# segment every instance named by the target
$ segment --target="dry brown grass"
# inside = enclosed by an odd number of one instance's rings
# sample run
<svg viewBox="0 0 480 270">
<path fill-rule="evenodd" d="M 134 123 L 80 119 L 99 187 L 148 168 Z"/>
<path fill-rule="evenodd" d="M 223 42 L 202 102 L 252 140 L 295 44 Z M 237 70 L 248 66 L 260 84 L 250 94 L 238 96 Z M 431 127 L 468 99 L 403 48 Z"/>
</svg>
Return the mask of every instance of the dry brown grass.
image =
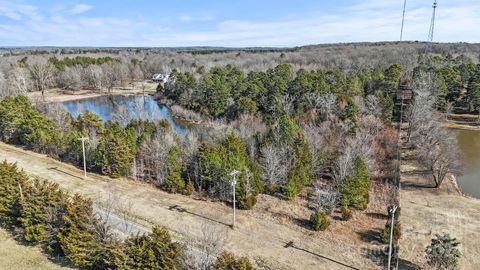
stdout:
<svg viewBox="0 0 480 270">
<path fill-rule="evenodd" d="M 126 202 L 132 202 L 138 223 L 146 226 L 154 224 L 164 225 L 169 228 L 177 240 L 188 239 L 199 239 L 202 235 L 202 225 L 206 220 L 229 229 L 229 240 L 224 249 L 239 255 L 262 261 L 266 265 L 270 264 L 275 265 L 274 269 L 287 268 L 300 269 L 378 269 L 378 266 L 365 256 L 365 246 L 350 240 L 350 236 L 359 239 L 356 232 L 351 230 L 370 226 L 369 221 L 362 221 L 363 217 L 346 222 L 336 220 L 329 231 L 315 233 L 305 226 L 305 221 L 311 213 L 305 207 L 304 198 L 299 198 L 292 207 L 299 207 L 282 214 L 281 209 L 292 203 L 275 198 L 260 197 L 258 203 L 252 211 L 237 211 L 237 226 L 235 230 L 230 230 L 232 208 L 222 203 L 203 201 L 184 196 L 165 193 L 151 186 L 120 179 L 112 179 L 92 174 L 85 180 L 82 176 L 82 171 L 74 167 L 37 154 L 0 143 L 0 161 L 5 159 L 9 162 L 17 162 L 18 166 L 25 169 L 29 174 L 57 182 L 64 189 L 72 193 L 77 192 L 86 196 L 98 203 L 107 199 L 109 189 L 114 191 Z M 272 211 L 278 211 L 279 215 L 291 215 L 282 222 L 270 213 L 262 214 L 262 207 L 270 202 Z M 294 246 L 286 244 L 293 240 Z"/>
<path fill-rule="evenodd" d="M 65 91 L 57 88 L 49 90 L 45 92 L 45 102 L 63 102 L 96 97 L 108 95 L 139 95 L 144 94 L 139 83 L 138 82 L 133 90 L 131 87 L 125 88 L 115 88 L 109 93 L 105 91 L 80 90 L 74 91 Z M 40 102 L 44 101 L 41 93 L 37 91 L 38 92 L 29 92 L 27 95 L 33 103 Z M 146 82 L 145 95 L 154 94 L 156 90 L 157 83 L 150 82 Z"/>
<path fill-rule="evenodd" d="M 0 228 L 0 269 L 30 270 L 47 270 L 72 269 L 67 267 L 63 267 L 49 260 L 45 254 L 37 247 L 30 247 L 22 245 L 15 241 L 6 230 Z"/>
<path fill-rule="evenodd" d="M 449 176 L 440 189 L 431 188 L 432 182 L 429 174 L 420 174 L 419 167 L 415 161 L 403 161 L 401 166 L 403 188 L 400 194 L 401 210 L 401 221 L 403 234 L 400 243 L 400 257 L 420 267 L 425 267 L 425 249 L 430 243 L 435 234 L 448 233 L 460 242 L 462 255 L 459 269 L 466 270 L 480 269 L 480 219 L 480 200 L 463 196 L 458 190 L 453 176 Z"/>
</svg>

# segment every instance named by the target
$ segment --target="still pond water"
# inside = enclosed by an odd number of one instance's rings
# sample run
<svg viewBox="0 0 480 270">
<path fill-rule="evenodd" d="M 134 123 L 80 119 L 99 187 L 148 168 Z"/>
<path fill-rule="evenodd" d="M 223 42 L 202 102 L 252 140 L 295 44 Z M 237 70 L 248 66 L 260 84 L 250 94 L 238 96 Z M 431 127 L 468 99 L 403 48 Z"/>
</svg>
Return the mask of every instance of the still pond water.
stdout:
<svg viewBox="0 0 480 270">
<path fill-rule="evenodd" d="M 66 109 L 75 117 L 87 111 L 97 114 L 104 121 L 112 120 L 120 122 L 125 125 L 134 119 L 140 119 L 149 120 L 154 122 L 165 119 L 170 123 L 173 129 L 177 134 L 184 135 L 186 134 L 187 130 L 186 126 L 173 119 L 168 108 L 159 104 L 152 98 L 148 96 L 104 96 L 65 102 L 63 104 Z"/>
<path fill-rule="evenodd" d="M 152 121 L 157 121 L 165 119 L 171 124 L 175 132 L 181 135 L 185 135 L 188 131 L 187 125 L 183 125 L 172 117 L 167 107 L 158 104 L 155 100 L 150 97 L 136 96 L 105 96 L 72 101 L 63 103 L 66 109 L 75 117 L 88 110 L 100 116 L 104 121 L 113 120 L 126 124 L 133 119 L 144 119 Z M 457 130 L 458 145 L 464 156 L 464 174 L 456 179 L 464 192 L 480 199 L 480 131 L 461 130 Z"/>
<path fill-rule="evenodd" d="M 464 168 L 464 174 L 457 178 L 459 186 L 461 187 L 464 192 L 477 198 L 480 198 L 480 131 L 464 130 L 456 130 L 457 134 L 458 144 L 464 158 L 463 162 Z"/>
</svg>

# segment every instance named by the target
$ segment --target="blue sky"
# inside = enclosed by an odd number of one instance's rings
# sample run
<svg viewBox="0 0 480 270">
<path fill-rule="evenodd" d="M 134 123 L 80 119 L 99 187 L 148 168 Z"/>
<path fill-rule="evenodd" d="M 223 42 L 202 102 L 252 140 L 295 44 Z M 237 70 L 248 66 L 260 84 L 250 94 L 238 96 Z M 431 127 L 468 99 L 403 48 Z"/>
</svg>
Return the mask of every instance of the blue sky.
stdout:
<svg viewBox="0 0 480 270">
<path fill-rule="evenodd" d="M 145 46 L 162 47 L 185 46 L 227 46 L 231 47 L 272 46 L 278 47 L 325 43 L 368 41 L 391 41 L 399 38 L 403 0 L 328 0 L 195 0 L 121 0 L 113 1 L 69 0 L 65 1 L 53 0 L 44 1 L 34 0 L 0 0 L 0 46 Z M 435 41 L 450 42 L 480 42 L 480 0 L 439 0 L 435 37 Z M 404 36 L 405 40 L 426 40 L 430 23 L 432 0 L 407 0 L 407 12 Z"/>
</svg>

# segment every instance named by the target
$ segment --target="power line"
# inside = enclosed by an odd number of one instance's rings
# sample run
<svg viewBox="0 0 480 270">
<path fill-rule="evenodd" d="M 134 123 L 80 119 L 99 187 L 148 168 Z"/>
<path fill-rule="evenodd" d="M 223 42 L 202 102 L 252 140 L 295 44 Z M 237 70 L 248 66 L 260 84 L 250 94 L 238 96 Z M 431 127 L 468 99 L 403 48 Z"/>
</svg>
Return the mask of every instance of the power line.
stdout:
<svg viewBox="0 0 480 270">
<path fill-rule="evenodd" d="M 433 11 L 431 21 L 429 33 L 428 37 L 428 41 L 431 42 L 433 41 L 435 26 L 436 9 L 438 5 L 437 0 L 434 0 L 433 7 Z"/>
<path fill-rule="evenodd" d="M 402 41 L 403 37 L 404 24 L 405 18 L 406 8 L 407 0 L 404 0 L 404 5 L 403 10 L 402 21 L 401 28 L 400 37 L 400 41 Z"/>
</svg>

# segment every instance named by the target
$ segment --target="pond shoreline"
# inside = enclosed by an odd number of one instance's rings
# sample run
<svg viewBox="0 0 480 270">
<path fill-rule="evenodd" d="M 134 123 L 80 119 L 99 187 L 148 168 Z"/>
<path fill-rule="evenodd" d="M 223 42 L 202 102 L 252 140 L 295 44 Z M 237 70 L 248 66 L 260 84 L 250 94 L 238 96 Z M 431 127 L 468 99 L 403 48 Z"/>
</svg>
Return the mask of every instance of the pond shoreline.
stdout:
<svg viewBox="0 0 480 270">
<path fill-rule="evenodd" d="M 164 120 L 168 121 L 176 134 L 182 136 L 187 134 L 189 127 L 184 123 L 176 119 L 171 112 L 170 108 L 157 102 L 152 96 L 131 94 L 119 94 L 115 95 L 103 95 L 91 97 L 87 97 L 60 102 L 55 102 L 63 105 L 64 107 L 74 118 L 87 111 L 89 111 L 99 116 L 105 122 L 111 120 L 116 121 L 125 126 L 129 124 L 132 120 L 137 119 L 147 120 L 155 123 Z"/>
<path fill-rule="evenodd" d="M 448 121 L 450 122 L 445 123 L 445 126 L 452 129 L 464 130 L 479 131 L 480 131 L 480 126 L 477 126 L 465 124 L 460 124 L 452 121 Z"/>
</svg>

